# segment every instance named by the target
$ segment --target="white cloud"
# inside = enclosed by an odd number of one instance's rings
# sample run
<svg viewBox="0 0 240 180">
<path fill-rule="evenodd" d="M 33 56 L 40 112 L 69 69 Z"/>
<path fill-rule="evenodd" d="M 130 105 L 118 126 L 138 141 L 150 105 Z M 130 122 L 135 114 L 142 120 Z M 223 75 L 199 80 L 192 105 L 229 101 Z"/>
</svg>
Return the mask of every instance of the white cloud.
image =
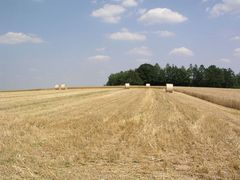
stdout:
<svg viewBox="0 0 240 180">
<path fill-rule="evenodd" d="M 224 63 L 231 63 L 231 60 L 226 58 L 221 58 L 223 59 L 218 60 Z"/>
<path fill-rule="evenodd" d="M 151 63 L 151 59 L 144 58 L 142 59 L 136 59 L 136 62 L 143 64 L 146 63 Z"/>
<path fill-rule="evenodd" d="M 232 37 L 231 40 L 238 41 L 240 41 L 240 36 L 234 36 L 236 37 Z"/>
<path fill-rule="evenodd" d="M 142 41 L 146 40 L 146 36 L 142 34 L 138 33 L 129 32 L 127 29 L 124 29 L 120 32 L 118 32 L 110 34 L 109 38 L 113 40 L 131 41 Z"/>
<path fill-rule="evenodd" d="M 168 31 L 156 31 L 158 32 L 153 32 L 156 34 L 160 36 L 161 37 L 166 37 L 166 38 L 170 37 L 174 37 L 176 34 L 172 32 Z"/>
<path fill-rule="evenodd" d="M 239 56 L 240 58 L 240 48 L 238 48 L 234 50 L 234 54 L 235 56 Z"/>
<path fill-rule="evenodd" d="M 20 33 L 14 32 L 8 32 L 8 33 L 1 35 L 0 36 L 0 44 L 15 44 L 28 43 L 32 43 L 36 44 L 39 43 L 43 43 L 44 41 L 39 37 L 35 35 L 29 34 Z"/>
<path fill-rule="evenodd" d="M 182 56 L 189 57 L 194 56 L 194 55 L 193 51 L 187 48 L 183 47 L 179 48 L 176 48 L 172 50 L 169 54 L 171 55 Z"/>
<path fill-rule="evenodd" d="M 137 13 L 140 15 L 142 15 L 148 10 L 144 8 L 140 8 L 142 9 L 139 9 Z"/>
<path fill-rule="evenodd" d="M 91 0 L 92 5 L 93 4 L 97 4 L 97 0 Z"/>
<path fill-rule="evenodd" d="M 138 56 L 147 57 L 151 57 L 153 54 L 150 48 L 146 47 L 147 46 L 144 46 L 140 47 L 134 48 L 129 51 L 129 55 L 130 54 Z"/>
<path fill-rule="evenodd" d="M 96 51 L 101 52 L 103 52 L 107 49 L 105 48 L 97 48 Z"/>
<path fill-rule="evenodd" d="M 106 62 L 111 60 L 111 57 L 109 56 L 101 55 L 98 55 L 90 57 L 87 59 L 93 62 Z"/>
<path fill-rule="evenodd" d="M 240 12 L 240 0 L 222 0 L 222 2 L 220 3 L 215 4 L 211 10 L 210 13 L 213 17 L 217 17 L 223 15 L 227 13 L 231 13 Z"/>
<path fill-rule="evenodd" d="M 125 7 L 133 7 L 138 6 L 138 0 L 123 0 L 122 5 Z"/>
<path fill-rule="evenodd" d="M 104 22 L 111 23 L 117 23 L 121 20 L 121 16 L 126 10 L 125 8 L 119 5 L 105 4 L 103 7 L 92 12 L 92 16 L 97 18 L 101 18 Z"/>
<path fill-rule="evenodd" d="M 139 21 L 148 24 L 170 24 L 181 23 L 187 20 L 188 18 L 177 12 L 170 10 L 172 9 L 162 8 L 158 8 L 154 9 L 151 9 L 144 13 L 139 19 Z"/>
</svg>

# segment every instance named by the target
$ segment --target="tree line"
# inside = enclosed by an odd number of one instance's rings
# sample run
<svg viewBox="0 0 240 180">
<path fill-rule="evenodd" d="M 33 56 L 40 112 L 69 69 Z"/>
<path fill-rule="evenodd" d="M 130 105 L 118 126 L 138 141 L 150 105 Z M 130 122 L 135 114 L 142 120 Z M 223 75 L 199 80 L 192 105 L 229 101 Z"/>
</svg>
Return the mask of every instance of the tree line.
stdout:
<svg viewBox="0 0 240 180">
<path fill-rule="evenodd" d="M 144 85 L 149 82 L 152 85 L 164 85 L 167 83 L 172 83 L 177 86 L 183 86 L 206 87 L 212 87 L 233 88 L 240 88 L 240 73 L 235 74 L 233 70 L 229 68 L 220 68 L 214 65 L 210 65 L 208 68 L 203 65 L 191 65 L 187 68 L 183 67 L 185 66 L 177 67 L 178 66 L 168 64 L 163 68 L 159 66 L 159 64 L 152 65 L 150 64 L 142 64 L 136 69 L 132 70 L 122 71 L 118 73 L 112 74 L 109 76 L 108 81 L 106 85 L 111 86 L 120 85 L 124 85 L 125 83 L 129 83 L 132 85 Z"/>
</svg>

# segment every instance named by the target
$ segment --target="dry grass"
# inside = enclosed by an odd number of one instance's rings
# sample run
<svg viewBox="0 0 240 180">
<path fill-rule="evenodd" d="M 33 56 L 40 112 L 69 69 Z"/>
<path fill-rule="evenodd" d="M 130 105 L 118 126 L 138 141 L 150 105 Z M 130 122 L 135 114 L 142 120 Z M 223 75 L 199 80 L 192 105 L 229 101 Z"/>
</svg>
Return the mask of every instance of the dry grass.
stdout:
<svg viewBox="0 0 240 180">
<path fill-rule="evenodd" d="M 240 111 L 218 106 L 196 98 L 179 93 L 167 94 L 164 90 L 149 88 L 133 89 L 110 88 L 106 89 L 89 89 L 58 91 L 50 90 L 44 91 L 8 92 L 0 93 L 0 179 L 83 179 L 163 179 L 168 178 L 193 179 L 207 179 L 211 178 L 234 179 L 240 179 Z"/>
<path fill-rule="evenodd" d="M 176 91 L 184 93 L 210 102 L 227 107 L 228 107 L 240 110 L 240 89 L 233 89 L 215 88 L 203 88 L 185 87 L 176 87 L 175 89 Z"/>
</svg>

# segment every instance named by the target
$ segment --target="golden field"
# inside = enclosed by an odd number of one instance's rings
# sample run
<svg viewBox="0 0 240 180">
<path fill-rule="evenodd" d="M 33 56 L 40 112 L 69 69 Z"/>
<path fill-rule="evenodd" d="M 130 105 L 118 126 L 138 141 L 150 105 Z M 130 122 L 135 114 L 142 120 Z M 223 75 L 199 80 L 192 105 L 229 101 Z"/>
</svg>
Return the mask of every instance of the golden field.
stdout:
<svg viewBox="0 0 240 180">
<path fill-rule="evenodd" d="M 208 88 L 190 87 L 176 87 L 175 90 L 176 90 L 183 93 L 206 100 L 210 102 L 218 104 L 223 106 L 240 110 L 240 89 L 233 89 L 215 88 Z"/>
<path fill-rule="evenodd" d="M 132 89 L 114 88 L 74 89 L 62 91 L 49 90 L 37 91 L 0 92 L 0 179 L 218 179 L 240 179 L 240 111 L 218 105 L 181 93 L 165 93 L 164 89 L 154 88 L 136 88 Z M 222 96 L 218 90 L 214 90 L 214 96 Z"/>
</svg>

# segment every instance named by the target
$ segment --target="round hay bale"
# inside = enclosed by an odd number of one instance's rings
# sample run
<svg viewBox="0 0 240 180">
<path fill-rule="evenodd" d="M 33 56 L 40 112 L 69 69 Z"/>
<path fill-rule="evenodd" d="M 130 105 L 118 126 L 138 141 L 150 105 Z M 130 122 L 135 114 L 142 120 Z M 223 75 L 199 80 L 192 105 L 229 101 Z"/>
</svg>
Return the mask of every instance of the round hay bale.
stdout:
<svg viewBox="0 0 240 180">
<path fill-rule="evenodd" d="M 60 86 L 58 84 L 54 86 L 55 90 L 59 90 Z"/>
<path fill-rule="evenodd" d="M 65 90 L 66 88 L 66 84 L 61 84 L 61 90 Z"/>
<path fill-rule="evenodd" d="M 130 88 L 130 83 L 125 83 L 125 88 L 128 89 Z"/>
<path fill-rule="evenodd" d="M 151 85 L 152 84 L 148 83 L 147 82 L 146 87 L 150 87 Z"/>
<path fill-rule="evenodd" d="M 174 88 L 173 84 L 166 84 L 166 92 L 173 93 L 174 89 Z"/>
</svg>

